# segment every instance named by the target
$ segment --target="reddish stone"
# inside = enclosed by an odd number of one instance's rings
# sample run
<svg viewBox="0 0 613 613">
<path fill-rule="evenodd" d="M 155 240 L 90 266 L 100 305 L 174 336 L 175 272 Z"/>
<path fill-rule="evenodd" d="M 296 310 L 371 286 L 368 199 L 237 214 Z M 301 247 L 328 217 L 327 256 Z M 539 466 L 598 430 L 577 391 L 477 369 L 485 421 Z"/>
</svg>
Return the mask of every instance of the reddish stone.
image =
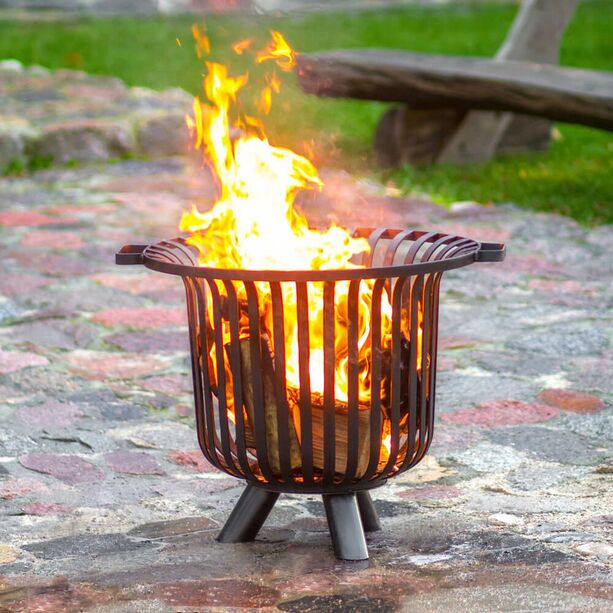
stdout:
<svg viewBox="0 0 613 613">
<path fill-rule="evenodd" d="M 37 502 L 23 506 L 22 510 L 25 514 L 39 516 L 62 514 L 71 513 L 74 509 L 70 506 L 57 503 L 47 503 Z"/>
<path fill-rule="evenodd" d="M 537 279 L 533 279 L 528 284 L 529 288 L 548 293 L 550 292 L 567 293 L 583 293 L 587 292 L 590 293 L 593 291 L 579 283 L 580 282 L 570 280 L 564 281 Z"/>
<path fill-rule="evenodd" d="M 449 423 L 490 427 L 528 423 L 536 423 L 548 420 L 559 414 L 559 410 L 551 406 L 537 403 L 527 403 L 515 400 L 502 400 L 488 402 L 471 409 L 462 409 L 450 414 L 441 415 L 441 420 Z"/>
<path fill-rule="evenodd" d="M 5 351 L 0 350 L 0 374 L 7 374 L 27 367 L 38 366 L 43 366 L 49 363 L 45 357 L 32 353 L 23 352 Z"/>
<path fill-rule="evenodd" d="M 44 483 L 40 481 L 28 479 L 11 479 L 0 481 L 0 499 L 9 500 L 18 497 L 24 496 L 30 493 L 43 491 L 47 489 Z"/>
<path fill-rule="evenodd" d="M 400 498 L 415 500 L 434 499 L 449 499 L 458 497 L 462 495 L 462 493 L 456 486 L 434 485 L 435 486 L 416 488 L 406 488 L 396 493 Z"/>
<path fill-rule="evenodd" d="M 194 411 L 193 407 L 186 405 L 180 404 L 175 406 L 175 412 L 178 416 L 183 417 L 189 417 L 193 415 Z"/>
<path fill-rule="evenodd" d="M 64 220 L 32 211 L 5 211 L 0 213 L 0 226 L 14 227 L 23 226 L 34 226 L 64 223 Z"/>
<path fill-rule="evenodd" d="M 97 313 L 92 316 L 92 321 L 107 326 L 116 326 L 120 325 L 138 328 L 157 327 L 168 325 L 186 324 L 186 313 L 184 308 L 145 307 L 143 308 L 126 308 L 108 309 Z"/>
<path fill-rule="evenodd" d="M 38 275 L 28 274 L 13 274 L 3 273 L 0 277 L 0 293 L 6 296 L 22 296 L 38 288 L 49 284 L 53 282 L 52 280 Z"/>
<path fill-rule="evenodd" d="M 93 280 L 107 287 L 124 291 L 134 294 L 147 294 L 152 292 L 169 290 L 181 285 L 180 281 L 176 279 L 161 275 L 134 275 L 106 273 L 103 273 L 92 276 Z"/>
<path fill-rule="evenodd" d="M 438 344 L 439 349 L 454 349 L 461 348 L 472 347 L 480 343 L 478 340 L 460 336 L 448 336 L 444 337 L 439 337 Z"/>
<path fill-rule="evenodd" d="M 129 379 L 153 373 L 167 367 L 167 362 L 160 358 L 144 355 L 128 353 L 96 352 L 86 351 L 74 351 L 61 357 L 72 366 L 71 370 L 82 377 L 92 380 L 101 380 L 110 378 L 121 379 Z"/>
<path fill-rule="evenodd" d="M 47 402 L 37 405 L 23 408 L 17 411 L 17 415 L 18 419 L 28 425 L 32 425 L 41 428 L 62 428 L 72 425 L 79 417 L 83 416 L 82 411 L 75 405 L 71 403 L 65 403 L 54 400 L 48 400 Z"/>
<path fill-rule="evenodd" d="M 79 275 L 85 275 L 94 273 L 98 268 L 93 261 L 82 258 L 68 257 L 58 254 L 23 251 L 13 252 L 10 255 L 22 265 L 28 268 L 32 268 L 42 273 L 58 277 L 71 277 Z"/>
<path fill-rule="evenodd" d="M 24 247 L 46 248 L 55 249 L 68 249 L 81 247 L 83 242 L 80 236 L 73 232 L 67 232 L 41 230 L 30 232 L 23 237 L 20 244 Z"/>
<path fill-rule="evenodd" d="M 113 242 L 114 244 L 119 243 L 128 243 L 134 239 L 134 233 L 125 229 L 105 228 L 98 228 L 95 232 L 95 236 L 104 240 Z"/>
<path fill-rule="evenodd" d="M 571 390 L 559 389 L 547 389 L 539 393 L 538 399 L 547 404 L 563 410 L 581 413 L 588 413 L 600 411 L 605 408 L 605 404 L 603 400 L 596 396 Z"/>
<path fill-rule="evenodd" d="M 208 579 L 159 585 L 155 587 L 154 592 L 155 596 L 173 607 L 196 607 L 200 610 L 218 607 L 251 608 L 274 607 L 280 598 L 280 593 L 275 589 L 236 578 L 229 578 L 225 579 Z"/>
<path fill-rule="evenodd" d="M 29 576 L 29 584 L 8 594 L 3 601 L 10 605 L 6 610 L 15 612 L 42 613 L 68 613 L 89 610 L 98 605 L 108 604 L 115 598 L 111 592 L 106 592 L 87 584 L 70 584 L 64 579 L 59 579 L 48 585 L 32 585 L 32 581 Z"/>
<path fill-rule="evenodd" d="M 169 461 L 193 471 L 202 473 L 207 472 L 220 472 L 206 460 L 200 450 L 194 450 L 192 451 L 173 451 L 168 454 L 167 458 Z"/>
<path fill-rule="evenodd" d="M 106 336 L 104 340 L 126 351 L 135 352 L 166 353 L 171 353 L 188 350 L 188 338 L 187 334 L 183 332 L 167 331 L 140 331 L 142 332 L 120 333 Z"/>
<path fill-rule="evenodd" d="M 436 434 L 433 438 L 431 450 L 436 457 L 439 450 L 449 451 L 454 450 L 460 450 L 465 449 L 481 440 L 482 436 L 479 430 L 473 429 L 469 430 L 465 428 L 459 429 L 454 426 L 448 426 L 442 422 L 437 428 Z"/>
<path fill-rule="evenodd" d="M 115 212 L 117 207 L 112 204 L 97 205 L 88 204 L 84 205 L 66 205 L 56 206 L 46 209 L 47 212 L 60 215 L 68 213 L 69 214 L 76 213 L 89 214 L 89 215 L 98 213 Z"/>
<path fill-rule="evenodd" d="M 165 474 L 153 456 L 145 452 L 135 452 L 131 451 L 117 450 L 104 455 L 106 462 L 113 471 L 118 473 L 138 475 L 161 475 Z"/>
<path fill-rule="evenodd" d="M 196 477 L 192 479 L 171 480 L 167 479 L 162 480 L 156 485 L 155 492 L 165 498 L 184 500 L 188 498 L 196 498 L 201 500 L 208 495 L 237 487 L 238 482 L 233 478 L 202 478 Z"/>
<path fill-rule="evenodd" d="M 548 261 L 544 258 L 538 255 L 521 255 L 514 253 L 508 253 L 504 261 L 500 263 L 495 267 L 491 267 L 491 271 L 495 268 L 508 272 L 535 274 L 544 273 L 553 273 L 558 274 L 564 270 L 563 267 L 558 264 Z M 484 266 L 483 270 L 487 270 Z"/>
<path fill-rule="evenodd" d="M 97 467 L 76 455 L 65 455 L 50 453 L 32 453 L 20 457 L 19 462 L 27 469 L 42 473 L 51 475 L 61 481 L 70 485 L 99 481 L 104 479 L 104 473 Z"/>
<path fill-rule="evenodd" d="M 188 377 L 176 374 L 171 375 L 157 376 L 143 379 L 138 382 L 141 387 L 151 391 L 157 392 L 169 395 L 175 395 L 193 391 L 192 390 L 192 382 Z"/>
<path fill-rule="evenodd" d="M 490 242 L 503 243 L 509 240 L 511 233 L 508 229 L 503 228 L 485 227 L 461 224 L 441 222 L 439 229 L 440 231 L 462 237 L 473 237 L 477 240 Z M 478 208 L 483 211 L 483 206 Z"/>
</svg>

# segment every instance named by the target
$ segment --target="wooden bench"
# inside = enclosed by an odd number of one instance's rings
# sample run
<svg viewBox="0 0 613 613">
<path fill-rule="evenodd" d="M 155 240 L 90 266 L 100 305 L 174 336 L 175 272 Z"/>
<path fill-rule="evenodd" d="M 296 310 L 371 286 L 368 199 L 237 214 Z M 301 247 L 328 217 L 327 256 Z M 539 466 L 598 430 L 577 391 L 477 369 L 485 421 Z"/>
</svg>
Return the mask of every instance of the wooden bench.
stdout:
<svg viewBox="0 0 613 613">
<path fill-rule="evenodd" d="M 322 96 L 346 97 L 406 103 L 386 112 L 378 127 L 374 143 L 381 164 L 484 161 L 498 152 L 545 148 L 549 141 L 552 120 L 572 122 L 613 131 L 613 73 L 556 66 L 562 34 L 576 8 L 577 0 L 527 0 L 522 6 L 505 42 L 494 59 L 423 54 L 389 50 L 362 50 L 340 51 L 300 56 L 298 70 L 299 82 L 305 91 Z"/>
</svg>

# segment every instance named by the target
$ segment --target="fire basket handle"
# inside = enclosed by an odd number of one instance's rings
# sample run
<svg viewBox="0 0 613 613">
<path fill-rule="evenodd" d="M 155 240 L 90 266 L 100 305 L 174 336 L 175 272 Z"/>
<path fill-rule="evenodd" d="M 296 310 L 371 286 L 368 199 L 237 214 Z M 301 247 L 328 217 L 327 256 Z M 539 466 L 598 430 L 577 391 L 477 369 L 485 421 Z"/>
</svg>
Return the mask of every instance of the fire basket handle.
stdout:
<svg viewBox="0 0 613 613">
<path fill-rule="evenodd" d="M 504 260 L 506 255 L 506 248 L 504 244 L 500 243 L 493 243 L 481 242 L 478 251 L 475 252 L 475 261 L 480 262 L 499 262 Z"/>
<path fill-rule="evenodd" d="M 143 252 L 148 245 L 125 245 L 115 255 L 115 260 L 117 265 L 143 265 Z"/>
</svg>

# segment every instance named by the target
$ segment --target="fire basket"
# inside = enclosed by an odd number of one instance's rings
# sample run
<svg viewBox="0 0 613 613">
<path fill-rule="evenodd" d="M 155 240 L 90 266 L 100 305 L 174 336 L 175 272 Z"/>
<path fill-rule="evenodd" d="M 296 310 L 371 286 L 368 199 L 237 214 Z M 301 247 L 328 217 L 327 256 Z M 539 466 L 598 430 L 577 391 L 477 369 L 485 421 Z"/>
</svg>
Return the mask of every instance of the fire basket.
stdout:
<svg viewBox="0 0 613 613">
<path fill-rule="evenodd" d="M 182 277 L 186 291 L 198 442 L 206 459 L 220 470 L 249 483 L 217 539 L 223 543 L 253 541 L 281 492 L 321 494 L 336 556 L 349 561 L 369 558 L 364 533 L 380 527 L 368 490 L 416 465 L 426 454 L 433 435 L 439 296 L 442 272 L 477 262 L 494 262 L 504 260 L 505 246 L 434 232 L 412 230 L 358 229 L 354 236 L 368 239 L 370 250 L 359 267 L 337 270 L 278 271 L 223 269 L 198 266 L 197 252 L 180 239 L 123 247 L 116 257 L 117 264 L 141 264 L 153 270 Z M 316 347 L 311 340 L 318 332 L 321 343 Z"/>
</svg>

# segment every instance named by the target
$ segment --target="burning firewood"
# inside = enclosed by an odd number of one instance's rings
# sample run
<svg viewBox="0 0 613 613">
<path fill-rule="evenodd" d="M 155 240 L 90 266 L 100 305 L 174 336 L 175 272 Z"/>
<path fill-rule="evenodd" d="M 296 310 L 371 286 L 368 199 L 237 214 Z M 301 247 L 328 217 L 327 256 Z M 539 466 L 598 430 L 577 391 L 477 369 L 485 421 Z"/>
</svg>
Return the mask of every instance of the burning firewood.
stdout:
<svg viewBox="0 0 613 613">
<path fill-rule="evenodd" d="M 266 338 L 262 338 L 260 343 L 261 359 L 261 373 L 253 373 L 250 348 L 250 339 L 240 340 L 241 370 L 241 376 L 243 395 L 243 400 L 247 415 L 248 421 L 245 427 L 246 443 L 248 447 L 256 448 L 254 426 L 256 422 L 253 383 L 254 378 L 261 375 L 263 387 L 264 419 L 268 462 L 273 473 L 277 475 L 281 474 L 281 465 L 279 451 L 279 436 L 277 416 L 278 406 L 274 367 L 270 350 Z M 301 456 L 293 420 L 288 413 L 288 431 L 291 469 L 301 468 Z"/>
<path fill-rule="evenodd" d="M 335 473 L 342 475 L 346 474 L 349 452 L 349 445 L 356 445 L 358 461 L 355 476 L 359 478 L 364 475 L 368 466 L 370 457 L 370 420 L 371 412 L 369 407 L 363 405 L 359 406 L 358 415 L 358 435 L 357 440 L 349 440 L 349 410 L 346 404 L 337 401 L 334 409 L 335 417 Z M 323 399 L 320 394 L 311 394 L 311 422 L 312 434 L 313 468 L 324 470 L 324 414 Z M 302 440 L 300 426 L 300 409 L 297 390 L 290 389 L 288 394 L 292 407 L 293 421 L 300 440 Z M 383 424 L 385 418 L 382 411 L 380 423 Z"/>
</svg>

